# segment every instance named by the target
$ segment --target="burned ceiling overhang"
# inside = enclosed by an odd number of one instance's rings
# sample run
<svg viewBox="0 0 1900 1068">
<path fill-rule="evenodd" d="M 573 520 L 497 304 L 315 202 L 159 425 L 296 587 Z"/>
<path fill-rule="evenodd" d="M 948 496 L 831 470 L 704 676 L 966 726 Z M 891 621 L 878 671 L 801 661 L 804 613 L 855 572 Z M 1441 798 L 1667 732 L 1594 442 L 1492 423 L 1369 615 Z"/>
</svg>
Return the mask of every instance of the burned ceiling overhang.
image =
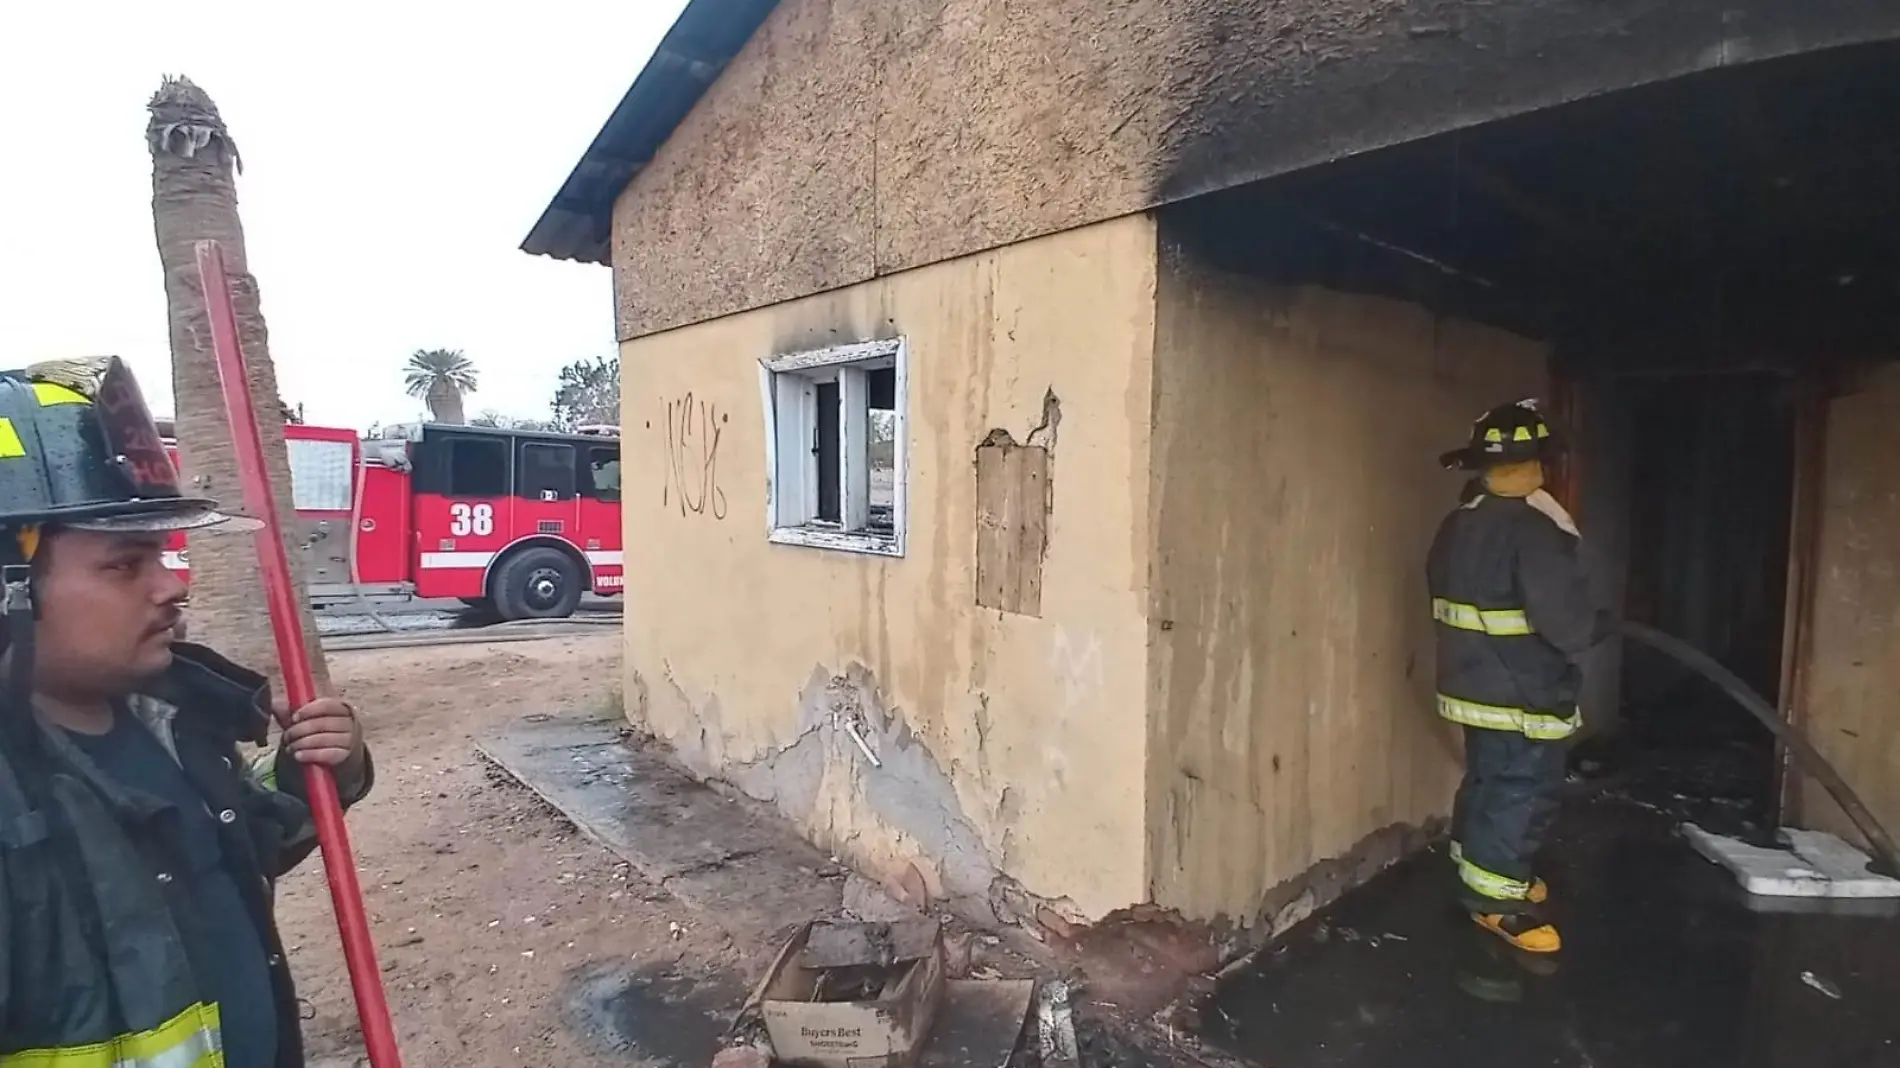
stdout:
<svg viewBox="0 0 1900 1068">
<path fill-rule="evenodd" d="M 1838 49 L 1724 69 L 1589 99 L 1354 157 L 1179 204 L 1164 211 L 1164 230 L 1175 250 L 1236 272 L 1409 299 L 1534 336 L 1601 347 L 1644 336 L 1653 347 L 1752 359 L 1776 350 L 1900 351 L 1900 163 L 1900 41 Z M 1651 361 L 1658 353 L 1630 350 L 1629 359 Z"/>
<path fill-rule="evenodd" d="M 1159 201 L 1174 201 L 1569 102 L 1704 71 L 1843 46 L 1900 39 L 1900 5 L 1887 0 L 1547 0 L 1503 3 L 1462 0 L 1322 0 L 1269 6 L 1246 0 L 1203 0 L 1210 17 L 1201 20 L 1201 40 L 1173 97 L 1184 112 L 1176 122 Z"/>
<path fill-rule="evenodd" d="M 1075 108 L 1135 106 L 1163 133 L 1141 169 L 1151 172 L 1145 206 L 1154 206 L 1573 101 L 1714 69 L 1852 44 L 1900 38 L 1900 5 L 1886 0 L 1530 0 L 1509 3 L 1462 0 L 1180 0 L 1161 22 L 1165 31 L 1134 34 L 1116 51 L 1133 70 L 1142 50 L 1165 52 L 1149 89 L 1108 101 L 1077 97 Z M 778 0 L 692 0 L 521 247 L 529 252 L 598 263 L 608 261 L 613 203 L 770 15 Z M 976 32 L 1007 32 L 1006 11 L 980 26 Z M 925 6 L 912 17 L 926 29 L 938 15 Z M 1064 217 L 1048 225 L 1082 226 L 1096 217 Z"/>
</svg>

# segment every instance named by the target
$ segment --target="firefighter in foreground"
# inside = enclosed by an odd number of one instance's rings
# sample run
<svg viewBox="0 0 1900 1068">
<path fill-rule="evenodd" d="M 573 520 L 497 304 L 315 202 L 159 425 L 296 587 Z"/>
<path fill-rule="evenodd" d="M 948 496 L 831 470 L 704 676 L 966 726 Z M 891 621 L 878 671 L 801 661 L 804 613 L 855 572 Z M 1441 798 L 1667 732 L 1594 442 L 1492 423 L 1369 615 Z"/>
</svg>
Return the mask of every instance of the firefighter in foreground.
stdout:
<svg viewBox="0 0 1900 1068">
<path fill-rule="evenodd" d="M 1476 420 L 1468 446 L 1442 456 L 1443 465 L 1476 474 L 1461 506 L 1443 521 L 1429 553 L 1428 573 L 1437 640 L 1437 704 L 1441 716 L 1465 727 L 1466 772 L 1454 806 L 1451 852 L 1459 877 L 1459 898 L 1478 924 L 1523 951 L 1552 954 L 1562 948 L 1559 932 L 1541 912 L 1549 887 L 1533 873 L 1533 859 L 1550 821 L 1565 774 L 1565 741 L 1580 728 L 1581 655 L 1608 636 L 1608 616 L 1592 607 L 1578 553 L 1578 529 L 1563 508 L 1544 488 L 1545 464 L 1558 447 L 1554 433 L 1530 401 L 1495 408 Z"/>
<path fill-rule="evenodd" d="M 310 853 L 316 838 L 301 792 L 304 764 L 330 766 L 346 802 L 366 794 L 373 770 L 352 710 L 332 697 L 274 714 L 283 724 L 278 750 L 248 760 L 242 743 L 266 743 L 272 714 L 263 677 L 172 638 L 187 591 L 160 561 L 169 532 L 235 524 L 208 500 L 185 497 L 132 377 L 117 359 L 55 363 L 0 375 L 0 574 L 4 574 L 4 659 L 0 659 L 0 1042 L 0 1068 L 207 1068 L 296 1068 L 303 1064 L 297 1002 L 272 914 L 272 881 Z"/>
</svg>

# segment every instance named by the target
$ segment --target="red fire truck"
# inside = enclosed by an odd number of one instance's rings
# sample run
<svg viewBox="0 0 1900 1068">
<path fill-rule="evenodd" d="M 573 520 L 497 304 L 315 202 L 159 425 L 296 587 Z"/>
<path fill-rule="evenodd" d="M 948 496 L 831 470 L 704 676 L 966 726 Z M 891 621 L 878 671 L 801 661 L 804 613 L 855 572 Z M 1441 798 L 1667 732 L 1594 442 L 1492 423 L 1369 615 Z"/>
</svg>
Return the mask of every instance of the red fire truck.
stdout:
<svg viewBox="0 0 1900 1068">
<path fill-rule="evenodd" d="M 286 426 L 294 512 L 291 525 L 308 594 L 317 605 L 380 597 L 455 598 L 473 606 L 490 606 L 506 619 L 566 617 L 575 610 L 584 591 L 611 596 L 623 592 L 618 440 L 607 427 L 572 435 L 438 424 L 390 427 L 379 438 L 361 439 L 353 430 L 299 425 Z M 181 533 L 167 549 L 166 565 L 188 577 L 188 549 Z"/>
</svg>

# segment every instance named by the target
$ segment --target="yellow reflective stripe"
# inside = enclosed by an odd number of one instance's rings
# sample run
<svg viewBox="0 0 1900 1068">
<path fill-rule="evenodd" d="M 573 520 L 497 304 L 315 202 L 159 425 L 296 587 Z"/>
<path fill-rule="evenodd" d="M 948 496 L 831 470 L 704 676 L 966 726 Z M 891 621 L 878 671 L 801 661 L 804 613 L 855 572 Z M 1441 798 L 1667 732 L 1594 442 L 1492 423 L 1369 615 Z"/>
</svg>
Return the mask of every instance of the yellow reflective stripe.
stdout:
<svg viewBox="0 0 1900 1068">
<path fill-rule="evenodd" d="M 1488 729 L 1511 730 L 1521 730 L 1523 714 L 1521 710 L 1467 702 L 1440 694 L 1437 699 L 1439 713 L 1443 718 L 1463 725 Z"/>
<path fill-rule="evenodd" d="M 43 407 L 67 404 L 89 404 L 88 399 L 77 391 L 53 382 L 33 382 L 33 389 L 39 405 Z"/>
<path fill-rule="evenodd" d="M 1556 741 L 1568 738 L 1582 727 L 1581 711 L 1574 711 L 1568 716 L 1561 717 L 1552 714 L 1527 712 L 1523 714 L 1523 733 L 1531 740 Z"/>
<path fill-rule="evenodd" d="M 195 1004 L 152 1030 L 118 1036 L 105 1042 L 30 1050 L 0 1055 L 0 1068 L 224 1068 L 219 1014 L 216 1004 Z"/>
<path fill-rule="evenodd" d="M 0 458 L 15 458 L 27 456 L 22 442 L 10 418 L 0 417 Z"/>
<path fill-rule="evenodd" d="M 220 1018 L 216 1004 L 194 1004 L 159 1028 L 121 1037 L 121 1063 L 146 1068 L 198 1068 L 202 1064 L 222 1065 Z"/>
<path fill-rule="evenodd" d="M 1460 855 L 1457 860 L 1460 878 L 1466 885 L 1479 894 L 1490 899 L 1504 901 L 1520 901 L 1527 898 L 1530 887 L 1527 881 L 1514 880 L 1485 869 Z"/>
<path fill-rule="evenodd" d="M 1536 633 L 1526 613 L 1517 609 L 1484 610 L 1472 605 L 1450 601 L 1443 598 L 1433 598 L 1433 613 L 1436 620 L 1454 628 L 1497 636 L 1522 636 Z"/>
<path fill-rule="evenodd" d="M 1432 603 L 1434 620 L 1458 629 L 1482 631 L 1483 625 L 1479 611 L 1473 606 L 1451 602 L 1442 598 L 1434 598 Z"/>
<path fill-rule="evenodd" d="M 1525 612 L 1521 610 L 1485 610 L 1480 613 L 1485 633 L 1497 636 L 1520 636 L 1533 634 L 1534 630 Z"/>
<path fill-rule="evenodd" d="M 277 750 L 273 748 L 266 748 L 248 762 L 249 777 L 257 785 L 266 790 L 274 792 L 277 790 Z"/>
<path fill-rule="evenodd" d="M 1583 726 L 1580 711 L 1573 711 L 1568 717 L 1501 706 L 1494 706 L 1458 699 L 1439 693 L 1437 700 L 1439 714 L 1449 721 L 1476 728 L 1519 732 L 1532 740 L 1553 741 L 1568 738 Z"/>
<path fill-rule="evenodd" d="M 1528 442 L 1534 440 L 1533 433 L 1529 427 L 1519 426 L 1513 431 L 1513 440 L 1519 442 Z"/>
</svg>

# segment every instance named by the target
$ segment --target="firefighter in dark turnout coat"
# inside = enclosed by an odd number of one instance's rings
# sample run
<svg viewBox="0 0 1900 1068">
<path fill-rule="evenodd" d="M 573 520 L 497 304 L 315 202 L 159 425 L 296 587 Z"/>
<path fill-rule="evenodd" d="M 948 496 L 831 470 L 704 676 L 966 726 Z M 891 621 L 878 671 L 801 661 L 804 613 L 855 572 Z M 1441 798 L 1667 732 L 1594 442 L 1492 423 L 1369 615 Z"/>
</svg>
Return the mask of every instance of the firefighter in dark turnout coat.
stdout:
<svg viewBox="0 0 1900 1068">
<path fill-rule="evenodd" d="M 1467 769 L 1454 806 L 1452 856 L 1458 872 L 1460 899 L 1480 925 L 1522 950 L 1548 954 L 1562 947 L 1559 932 L 1539 911 L 1549 889 L 1532 871 L 1533 858 L 1552 815 L 1565 770 L 1565 743 L 1580 727 L 1581 656 L 1608 634 L 1607 616 L 1592 606 L 1578 557 L 1575 522 L 1544 488 L 1544 464 L 1558 445 L 1552 431 L 1530 401 L 1490 410 L 1474 424 L 1470 444 L 1440 458 L 1445 466 L 1477 474 L 1461 505 L 1443 521 L 1428 555 L 1428 580 L 1435 623 L 1439 715 L 1464 727 Z"/>
<path fill-rule="evenodd" d="M 131 375 L 117 359 L 60 362 L 0 375 L 0 584 L 4 584 L 0 669 L 0 1068 L 301 1068 L 298 1004 L 272 914 L 272 881 L 313 850 L 315 833 L 302 790 L 304 766 L 329 766 L 346 802 L 364 796 L 373 773 L 353 711 L 332 697 L 276 714 L 284 726 L 277 749 L 251 758 L 240 744 L 265 742 L 272 713 L 264 678 L 172 637 L 186 590 L 160 559 L 168 532 L 232 523 L 207 499 L 185 497 Z"/>
</svg>

